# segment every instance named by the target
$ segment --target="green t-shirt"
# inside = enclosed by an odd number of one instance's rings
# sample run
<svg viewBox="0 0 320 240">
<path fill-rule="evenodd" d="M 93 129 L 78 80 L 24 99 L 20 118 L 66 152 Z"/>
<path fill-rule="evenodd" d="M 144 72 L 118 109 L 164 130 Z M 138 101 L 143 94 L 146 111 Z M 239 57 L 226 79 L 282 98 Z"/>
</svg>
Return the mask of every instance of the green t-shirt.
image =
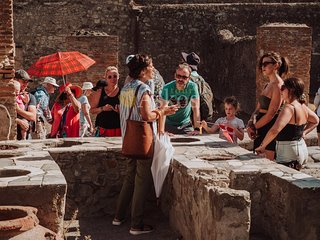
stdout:
<svg viewBox="0 0 320 240">
<path fill-rule="evenodd" d="M 166 116 L 166 123 L 173 126 L 181 126 L 190 123 L 190 117 L 192 109 L 191 106 L 191 99 L 195 99 L 199 98 L 199 94 L 197 86 L 194 82 L 190 81 L 187 84 L 184 90 L 179 91 L 176 87 L 176 82 L 175 80 L 166 84 L 163 88 L 161 95 L 162 99 L 169 101 L 169 105 L 173 105 L 177 104 L 179 107 L 178 111 L 174 115 Z"/>
</svg>

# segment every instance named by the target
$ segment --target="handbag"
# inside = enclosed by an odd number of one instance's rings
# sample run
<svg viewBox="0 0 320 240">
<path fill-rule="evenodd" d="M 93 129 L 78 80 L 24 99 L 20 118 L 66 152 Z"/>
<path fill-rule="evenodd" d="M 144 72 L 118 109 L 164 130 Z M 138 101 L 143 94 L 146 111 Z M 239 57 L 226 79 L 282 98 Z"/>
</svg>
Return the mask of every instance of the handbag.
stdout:
<svg viewBox="0 0 320 240">
<path fill-rule="evenodd" d="M 154 145 L 153 132 L 152 122 L 142 121 L 131 120 L 131 115 L 137 95 L 138 91 L 142 84 L 140 84 L 136 89 L 132 104 L 130 110 L 128 118 L 126 121 L 126 131 L 123 139 L 122 152 L 123 155 L 132 158 L 148 159 L 152 158 Z"/>
</svg>

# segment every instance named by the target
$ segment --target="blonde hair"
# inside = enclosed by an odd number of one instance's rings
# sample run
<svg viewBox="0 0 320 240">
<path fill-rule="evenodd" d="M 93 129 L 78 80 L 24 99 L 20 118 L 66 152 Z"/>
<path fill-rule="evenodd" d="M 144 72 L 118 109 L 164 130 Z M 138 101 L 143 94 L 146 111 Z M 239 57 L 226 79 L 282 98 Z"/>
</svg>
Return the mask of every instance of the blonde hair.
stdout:
<svg viewBox="0 0 320 240">
<path fill-rule="evenodd" d="M 105 71 L 105 75 L 108 75 L 106 74 L 110 71 L 116 71 L 118 74 L 118 68 L 114 66 L 108 66 Z"/>
<path fill-rule="evenodd" d="M 19 82 L 19 81 L 12 79 L 14 80 L 10 80 L 9 83 L 9 85 L 13 86 L 15 91 L 20 91 L 21 86 Z"/>
</svg>

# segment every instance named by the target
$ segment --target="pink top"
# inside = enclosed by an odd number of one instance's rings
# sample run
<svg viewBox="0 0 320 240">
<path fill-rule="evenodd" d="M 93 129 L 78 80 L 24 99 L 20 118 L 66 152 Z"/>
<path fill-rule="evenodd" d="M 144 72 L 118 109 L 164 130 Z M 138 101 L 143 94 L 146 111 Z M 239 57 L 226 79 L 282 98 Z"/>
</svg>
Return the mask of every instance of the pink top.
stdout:
<svg viewBox="0 0 320 240">
<path fill-rule="evenodd" d="M 18 95 L 16 98 L 16 102 L 18 105 L 20 109 L 24 110 L 25 108 L 25 106 L 22 99 L 21 95 Z"/>
</svg>

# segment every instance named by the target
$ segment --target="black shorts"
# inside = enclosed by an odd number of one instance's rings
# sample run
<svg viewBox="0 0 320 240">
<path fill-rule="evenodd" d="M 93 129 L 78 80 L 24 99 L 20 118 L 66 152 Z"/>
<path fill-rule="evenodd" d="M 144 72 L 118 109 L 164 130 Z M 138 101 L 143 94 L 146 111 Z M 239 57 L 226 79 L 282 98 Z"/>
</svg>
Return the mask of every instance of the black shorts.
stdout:
<svg viewBox="0 0 320 240">
<path fill-rule="evenodd" d="M 262 127 L 258 129 L 257 130 L 257 137 L 254 141 L 254 145 L 253 150 L 255 151 L 256 148 L 260 146 L 266 135 L 271 128 L 274 124 L 278 116 L 278 114 L 276 114 L 271 121 Z M 266 147 L 266 150 L 275 151 L 276 147 L 276 141 L 275 139 L 269 143 Z M 257 117 L 256 118 L 257 121 L 263 117 L 266 113 L 258 113 Z"/>
</svg>

